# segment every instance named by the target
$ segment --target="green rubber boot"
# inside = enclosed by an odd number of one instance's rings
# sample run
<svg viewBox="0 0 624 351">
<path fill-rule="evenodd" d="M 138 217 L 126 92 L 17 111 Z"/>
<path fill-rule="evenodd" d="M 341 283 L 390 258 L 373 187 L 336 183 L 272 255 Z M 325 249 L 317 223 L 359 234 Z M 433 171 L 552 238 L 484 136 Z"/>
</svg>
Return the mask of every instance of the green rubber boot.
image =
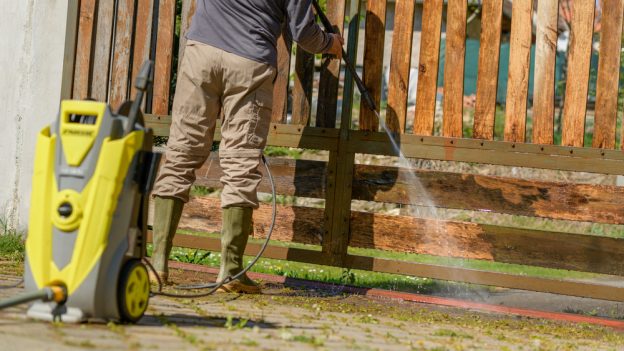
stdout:
<svg viewBox="0 0 624 351">
<path fill-rule="evenodd" d="M 153 250 L 151 262 L 160 278 L 163 283 L 168 282 L 168 260 L 172 247 L 173 238 L 175 234 L 181 216 L 184 203 L 182 200 L 175 198 L 166 198 L 155 196 L 154 201 L 153 243 Z M 150 271 L 150 280 L 157 281 L 157 280 Z"/>
<path fill-rule="evenodd" d="M 243 270 L 243 255 L 247 244 L 248 238 L 253 229 L 252 217 L 253 213 L 253 208 L 247 207 L 231 207 L 223 209 L 223 220 L 221 244 L 222 243 L 220 272 L 217 281 L 221 281 L 227 277 L 236 275 Z M 255 294 L 261 293 L 260 287 L 253 281 L 245 275 L 236 280 L 222 286 L 220 292 L 229 292 Z"/>
</svg>

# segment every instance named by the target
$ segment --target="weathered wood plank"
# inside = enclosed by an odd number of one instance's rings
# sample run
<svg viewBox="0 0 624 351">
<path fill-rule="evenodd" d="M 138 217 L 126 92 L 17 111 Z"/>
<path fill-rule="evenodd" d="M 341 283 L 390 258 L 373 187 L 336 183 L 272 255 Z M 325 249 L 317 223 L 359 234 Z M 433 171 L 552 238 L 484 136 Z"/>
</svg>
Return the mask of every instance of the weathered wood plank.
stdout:
<svg viewBox="0 0 624 351">
<path fill-rule="evenodd" d="M 616 127 L 618 104 L 618 88 L 620 73 L 620 58 L 622 46 L 621 40 L 624 9 L 624 0 L 604 0 L 603 5 L 604 11 L 602 17 L 600 37 L 600 50 L 597 83 L 594 130 L 593 141 L 593 147 L 598 148 L 612 149 L 615 148 Z"/>
<path fill-rule="evenodd" d="M 180 30 L 178 58 L 178 65 L 177 70 L 179 70 L 181 65 L 183 56 L 187 41 L 186 36 L 189 30 L 191 24 L 192 18 L 195 12 L 196 6 L 196 0 L 183 0 L 181 12 L 180 16 L 181 20 Z"/>
<path fill-rule="evenodd" d="M 110 105 L 115 109 L 119 107 L 128 97 L 131 62 L 131 52 L 132 46 L 135 5 L 135 0 L 118 0 L 118 6 L 114 44 L 114 51 L 112 61 L 111 83 L 109 97 Z"/>
<path fill-rule="evenodd" d="M 92 54 L 94 41 L 96 8 L 97 4 L 96 0 L 82 0 L 80 4 L 80 14 L 77 40 L 73 92 L 73 99 L 84 99 L 90 97 L 90 91 Z"/>
<path fill-rule="evenodd" d="M 312 94 L 314 78 L 314 55 L 307 52 L 297 45 L 294 85 L 292 99 L 292 118 L 291 123 L 298 125 L 309 125 L 312 106 Z"/>
<path fill-rule="evenodd" d="M 371 94 L 376 105 L 380 107 L 383 63 L 383 50 L 385 38 L 386 8 L 386 0 L 375 0 L 366 2 L 365 38 L 364 55 L 364 64 L 362 74 L 363 81 L 367 89 Z M 359 126 L 360 130 L 367 130 L 377 131 L 379 128 L 379 122 L 375 114 L 362 104 L 360 109 Z"/>
<path fill-rule="evenodd" d="M 555 78 L 555 64 L 557 37 L 558 1 L 554 0 L 538 1 L 537 8 L 536 40 L 534 97 L 533 110 L 533 138 L 532 142 L 538 144 L 553 144 L 554 136 L 554 100 Z"/>
<path fill-rule="evenodd" d="M 353 247 L 387 250 L 401 252 L 519 264 L 618 275 L 624 274 L 624 240 L 605 237 L 521 229 L 452 221 L 441 221 L 400 216 L 392 216 L 360 212 L 351 212 L 351 233 L 349 245 Z M 322 209 L 301 207 L 279 206 L 278 217 L 272 237 L 276 240 L 318 245 L 323 237 Z M 221 225 L 220 200 L 213 198 L 195 197 L 186 205 L 180 223 L 180 229 L 208 232 L 219 232 Z M 270 224 L 271 205 L 262 204 L 254 214 L 254 237 L 265 238 Z"/>
<path fill-rule="evenodd" d="M 533 12 L 533 1 L 514 1 L 512 11 L 512 22 L 510 44 L 510 55 L 506 104 L 505 126 L 504 133 L 504 140 L 511 142 L 525 142 L 527 109 L 528 92 L 530 72 L 530 61 L 532 40 Z"/>
<path fill-rule="evenodd" d="M 276 123 L 286 123 L 287 119 L 287 103 L 291 56 L 291 42 L 286 39 L 283 32 L 278 39 L 277 47 L 278 59 L 277 75 L 274 84 L 273 98 L 272 121 Z"/>
<path fill-rule="evenodd" d="M 413 35 L 414 31 L 413 28 L 415 8 L 415 0 L 398 0 L 395 5 L 395 13 L 401 14 L 395 18 L 389 79 L 388 92 L 388 107 L 386 117 L 386 124 L 391 131 L 403 133 L 405 132 L 407 113 L 407 102 L 409 86 L 411 57 Z"/>
<path fill-rule="evenodd" d="M 137 5 L 136 21 L 134 33 L 134 42 L 131 86 L 131 96 L 135 97 L 137 92 L 134 83 L 136 78 L 140 72 L 140 69 L 143 63 L 150 58 L 150 54 L 152 42 L 152 30 L 153 16 L 154 0 L 138 0 Z M 147 100 L 146 98 L 142 105 L 145 112 L 147 105 Z"/>
<path fill-rule="evenodd" d="M 482 30 L 480 40 L 480 45 L 478 69 L 477 92 L 474 121 L 474 138 L 492 140 L 494 136 L 494 130 L 499 64 L 503 0 L 491 0 L 483 2 L 482 11 Z"/>
<path fill-rule="evenodd" d="M 357 54 L 360 29 L 360 13 L 362 6 L 362 1 L 351 1 L 348 14 L 351 18 L 348 24 L 348 28 L 349 32 L 347 40 L 347 46 L 346 53 L 350 60 L 350 62 L 355 62 Z M 353 118 L 353 102 L 355 86 L 355 83 L 353 75 L 351 71 L 347 69 L 345 72 L 342 107 L 342 111 L 340 128 L 344 128 L 351 129 Z"/>
<path fill-rule="evenodd" d="M 439 67 L 440 47 L 441 30 L 443 7 L 443 0 L 430 0 L 423 3 L 422 25 L 419 70 L 417 93 L 416 109 L 414 119 L 414 134 L 428 136 L 433 135 L 437 89 L 438 71 Z"/>
<path fill-rule="evenodd" d="M 624 224 L 624 188 L 615 186 L 580 184 L 517 179 L 513 178 L 470 174 L 416 170 L 415 174 L 421 184 L 414 184 L 414 179 L 407 170 L 390 167 L 363 165 L 356 165 L 353 183 L 353 198 L 360 200 L 428 206 L 427 198 L 438 207 L 509 214 L 514 215 L 549 218 L 555 219 L 615 224 Z"/>
<path fill-rule="evenodd" d="M 464 73 L 467 11 L 467 3 L 463 0 L 449 0 L 447 10 L 447 28 L 444 82 L 443 123 L 443 136 L 450 137 L 462 137 L 463 133 L 462 125 L 463 115 Z"/>
<path fill-rule="evenodd" d="M 587 104 L 593 32 L 595 3 L 591 1 L 574 2 L 573 10 L 571 36 L 568 63 L 564 111 L 563 109 L 562 132 L 562 145 L 567 146 L 584 147 L 585 120 Z"/>
<path fill-rule="evenodd" d="M 65 42 L 62 73 L 61 92 L 61 100 L 72 99 L 75 66 L 77 45 L 80 8 L 80 0 L 70 0 L 68 3 L 66 26 Z"/>
<path fill-rule="evenodd" d="M 175 0 L 160 0 L 159 6 L 156 51 L 154 76 L 152 112 L 155 114 L 169 114 L 169 107 L 173 51 L 173 44 L 175 25 Z"/>
<path fill-rule="evenodd" d="M 317 127 L 335 128 L 336 124 L 337 103 L 339 76 L 341 60 L 329 55 L 323 55 L 321 66 L 316 122 Z M 342 34 L 344 33 L 345 0 L 326 0 L 326 14 L 331 23 L 334 24 L 334 30 Z"/>
<path fill-rule="evenodd" d="M 413 170 L 420 184 L 414 184 L 412 176 L 404 168 L 364 165 L 355 165 L 352 189 L 352 199 L 378 202 L 425 206 L 429 204 L 425 199 L 429 199 L 436 207 L 509 214 L 513 215 L 548 218 L 554 219 L 614 224 L 624 224 L 624 188 L 614 186 L 562 183 L 470 174 L 419 170 Z M 323 198 L 325 194 L 325 181 L 327 174 L 327 163 L 320 161 L 269 158 L 277 192 L 282 195 L 315 198 Z M 219 179 L 223 175 L 216 154 L 212 154 L 209 159 L 197 172 L 196 184 L 214 188 L 222 188 Z M 260 192 L 270 192 L 270 185 L 265 176 L 259 188 Z"/>
<path fill-rule="evenodd" d="M 98 1 L 97 20 L 97 27 L 94 46 L 94 51 L 92 72 L 91 93 L 91 97 L 99 101 L 108 101 L 109 85 L 109 75 L 111 64 L 111 48 L 114 29 L 114 22 L 113 18 L 115 14 L 115 6 L 116 2 L 114 0 Z M 126 15 L 120 12 L 117 17 Z"/>
</svg>

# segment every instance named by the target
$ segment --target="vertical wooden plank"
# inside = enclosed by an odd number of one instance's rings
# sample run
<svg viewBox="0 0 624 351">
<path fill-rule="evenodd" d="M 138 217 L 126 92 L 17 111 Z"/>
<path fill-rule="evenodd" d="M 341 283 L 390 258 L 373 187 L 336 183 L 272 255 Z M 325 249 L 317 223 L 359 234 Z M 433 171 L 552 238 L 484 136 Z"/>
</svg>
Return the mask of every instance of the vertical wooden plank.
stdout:
<svg viewBox="0 0 624 351">
<path fill-rule="evenodd" d="M 96 5 L 96 0 L 81 0 L 80 7 L 80 11 L 75 67 L 73 90 L 73 99 L 80 99 L 88 98 L 90 96 L 91 66 L 91 57 L 95 27 Z"/>
<path fill-rule="evenodd" d="M 118 7 L 114 43 L 114 50 L 112 62 L 111 85 L 109 102 L 113 109 L 115 109 L 128 98 L 131 60 L 131 54 L 133 34 L 133 28 L 135 8 L 135 0 L 118 0 Z"/>
<path fill-rule="evenodd" d="M 336 122 L 338 87 L 341 61 L 330 55 L 323 55 L 320 77 L 318 102 L 316 120 L 316 127 L 322 127 L 335 128 Z M 334 24 L 334 29 L 342 34 L 344 29 L 345 0 L 327 0 L 326 14 L 331 23 Z"/>
<path fill-rule="evenodd" d="M 134 33 L 134 43 L 132 68 L 131 89 L 131 96 L 134 97 L 137 93 L 134 87 L 134 82 L 140 71 L 140 69 L 143 63 L 150 58 L 151 44 L 154 0 L 138 0 L 137 2 L 136 21 Z M 144 106 L 145 108 L 146 101 L 144 101 Z"/>
<path fill-rule="evenodd" d="M 284 35 L 285 28 L 283 28 L 282 35 L 278 38 L 277 49 L 278 58 L 277 75 L 274 84 L 273 98 L 272 121 L 276 123 L 286 123 L 287 119 L 287 103 L 291 56 L 291 46 L 292 44 Z"/>
<path fill-rule="evenodd" d="M 482 29 L 480 41 L 477 87 L 477 96 L 474 119 L 474 138 L 492 140 L 494 136 L 494 129 L 499 66 L 502 12 L 503 0 L 490 0 L 483 2 L 481 23 Z"/>
<path fill-rule="evenodd" d="M 186 36 L 190 27 L 192 18 L 195 12 L 196 6 L 196 0 L 183 0 L 181 14 L 181 21 L 179 43 L 178 61 L 178 65 L 177 69 L 179 70 L 183 57 L 187 39 L 186 40 Z"/>
<path fill-rule="evenodd" d="M 347 42 L 347 47 L 346 52 L 351 61 L 349 62 L 356 62 L 357 51 L 359 38 L 361 2 L 360 0 L 350 0 L 349 12 L 350 20 L 348 25 L 349 31 Z M 354 78 L 349 69 L 345 70 L 344 87 L 342 106 L 342 112 L 340 128 L 346 128 L 350 130 L 352 123 L 353 101 L 355 85 Z"/>
<path fill-rule="evenodd" d="M 505 128 L 504 133 L 504 140 L 511 142 L 524 142 L 526 130 L 527 105 L 530 70 L 530 61 L 532 38 L 532 27 L 533 1 L 514 1 L 512 11 L 512 22 L 510 44 L 510 55 L 506 104 Z"/>
<path fill-rule="evenodd" d="M 412 43 L 414 30 L 413 28 L 415 8 L 415 0 L 397 0 L 395 7 L 395 13 L 398 14 L 395 18 L 394 27 L 388 91 L 388 108 L 386 116 L 386 124 L 391 131 L 404 133 L 405 129 L 407 113 L 407 103 L 409 86 Z"/>
<path fill-rule="evenodd" d="M 314 72 L 314 55 L 307 52 L 298 46 L 297 48 L 296 57 L 294 85 L 292 96 L 292 118 L 291 123 L 298 125 L 308 125 L 310 119 Z"/>
<path fill-rule="evenodd" d="M 435 114 L 440 51 L 440 44 L 443 6 L 444 0 L 431 0 L 423 2 L 421 41 L 419 64 L 419 71 L 416 102 L 416 107 L 414 119 L 414 134 L 430 136 L 433 135 Z"/>
<path fill-rule="evenodd" d="M 465 43 L 466 37 L 467 5 L 465 0 L 449 0 L 447 7 L 447 23 L 446 54 L 444 78 L 443 136 L 448 137 L 462 137 L 463 102 L 464 84 Z"/>
<path fill-rule="evenodd" d="M 583 147 L 584 142 L 585 122 L 587 103 L 593 32 L 595 1 L 574 1 L 568 68 L 562 126 L 562 145 L 567 146 Z"/>
<path fill-rule="evenodd" d="M 377 106 L 380 106 L 381 96 L 381 87 L 385 34 L 386 12 L 386 0 L 368 0 L 367 5 L 365 29 L 365 44 L 364 51 L 363 82 L 372 96 Z M 359 125 L 361 130 L 377 131 L 379 127 L 379 122 L 375 114 L 371 111 L 363 104 L 361 104 Z"/>
<path fill-rule="evenodd" d="M 602 23 L 602 27 L 600 35 L 600 49 L 596 96 L 595 119 L 593 141 L 593 147 L 598 148 L 612 149 L 615 148 L 615 143 L 618 97 L 618 87 L 620 72 L 620 58 L 622 46 L 621 42 L 624 7 L 624 0 L 603 0 L 603 8 Z"/>
<path fill-rule="evenodd" d="M 354 172 L 355 154 L 348 151 L 348 143 L 352 119 L 351 108 L 354 86 L 353 78 L 348 71 L 345 75 L 344 102 L 340 126 L 340 137 L 337 151 L 331 152 L 329 156 L 326 180 L 326 204 L 324 212 L 324 233 L 322 243 L 323 253 L 327 255 L 328 261 L 340 267 L 343 263 L 347 253 L 350 234 L 350 220 L 353 176 Z M 361 7 L 361 0 L 352 0 L 349 12 L 352 19 L 349 25 L 349 36 L 347 44 L 347 53 L 351 63 L 356 61 L 359 33 L 359 15 Z"/>
<path fill-rule="evenodd" d="M 113 26 L 115 13 L 115 0 L 100 0 L 98 3 L 96 31 L 94 46 L 94 52 L 92 68 L 91 97 L 99 101 L 108 101 L 109 79 L 109 75 L 111 64 L 111 48 L 114 30 Z"/>
<path fill-rule="evenodd" d="M 78 32 L 80 0 L 70 0 L 68 3 L 68 11 L 66 25 L 65 46 L 62 72 L 61 93 L 61 100 L 71 99 L 73 86 L 74 74 L 74 68 L 76 60 L 76 48 Z"/>
<path fill-rule="evenodd" d="M 555 78 L 555 65 L 557 38 L 558 4 L 558 0 L 543 0 L 538 2 L 537 7 L 536 42 L 534 95 L 533 114 L 533 143 L 540 144 L 553 144 L 554 132 L 554 100 Z"/>
<path fill-rule="evenodd" d="M 154 76 L 152 113 L 157 114 L 169 114 L 169 109 L 170 90 L 173 50 L 173 43 L 175 23 L 175 0 L 160 0 L 158 19 L 158 26 Z"/>
</svg>

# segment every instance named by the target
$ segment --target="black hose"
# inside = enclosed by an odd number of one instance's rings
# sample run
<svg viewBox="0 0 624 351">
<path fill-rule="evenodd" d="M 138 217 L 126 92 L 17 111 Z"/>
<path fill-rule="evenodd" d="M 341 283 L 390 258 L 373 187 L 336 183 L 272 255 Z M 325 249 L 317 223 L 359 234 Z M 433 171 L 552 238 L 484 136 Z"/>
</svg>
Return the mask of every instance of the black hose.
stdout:
<svg viewBox="0 0 624 351">
<path fill-rule="evenodd" d="M 219 282 L 193 285 L 184 285 L 172 287 L 175 289 L 186 290 L 199 290 L 210 289 L 209 291 L 195 294 L 179 294 L 164 292 L 162 290 L 162 282 L 159 277 L 154 268 L 148 260 L 144 260 L 149 268 L 157 278 L 158 282 L 158 291 L 151 294 L 156 295 L 178 298 L 196 298 L 208 296 L 212 294 L 222 286 L 230 282 L 238 279 L 248 272 L 257 262 L 261 257 L 268 246 L 276 221 L 276 214 L 277 210 L 276 203 L 276 192 L 274 179 L 270 171 L 270 165 L 263 154 L 262 159 L 271 185 L 272 195 L 272 217 L 270 226 L 268 232 L 267 237 L 258 253 L 250 263 L 240 272 L 233 276 L 229 276 Z"/>
</svg>

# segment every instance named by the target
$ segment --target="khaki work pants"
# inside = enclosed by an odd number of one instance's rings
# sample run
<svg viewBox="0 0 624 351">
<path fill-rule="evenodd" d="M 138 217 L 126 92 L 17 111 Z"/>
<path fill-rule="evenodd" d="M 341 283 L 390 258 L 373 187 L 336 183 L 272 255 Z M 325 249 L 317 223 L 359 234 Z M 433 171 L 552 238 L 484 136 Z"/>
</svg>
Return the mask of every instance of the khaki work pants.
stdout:
<svg viewBox="0 0 624 351">
<path fill-rule="evenodd" d="M 234 206 L 258 208 L 258 202 L 256 190 L 262 176 L 258 169 L 266 141 L 271 118 L 273 83 L 277 71 L 274 67 L 232 54 L 217 48 L 195 41 L 189 40 L 186 45 L 177 81 L 172 114 L 172 123 L 164 161 L 155 184 L 153 194 L 162 197 L 174 197 L 188 203 L 190 189 L 196 178 L 194 171 L 203 165 L 210 153 L 218 116 L 222 115 L 221 140 L 219 151 L 220 162 L 224 175 L 220 180 L 224 186 L 221 197 L 223 208 Z"/>
</svg>

